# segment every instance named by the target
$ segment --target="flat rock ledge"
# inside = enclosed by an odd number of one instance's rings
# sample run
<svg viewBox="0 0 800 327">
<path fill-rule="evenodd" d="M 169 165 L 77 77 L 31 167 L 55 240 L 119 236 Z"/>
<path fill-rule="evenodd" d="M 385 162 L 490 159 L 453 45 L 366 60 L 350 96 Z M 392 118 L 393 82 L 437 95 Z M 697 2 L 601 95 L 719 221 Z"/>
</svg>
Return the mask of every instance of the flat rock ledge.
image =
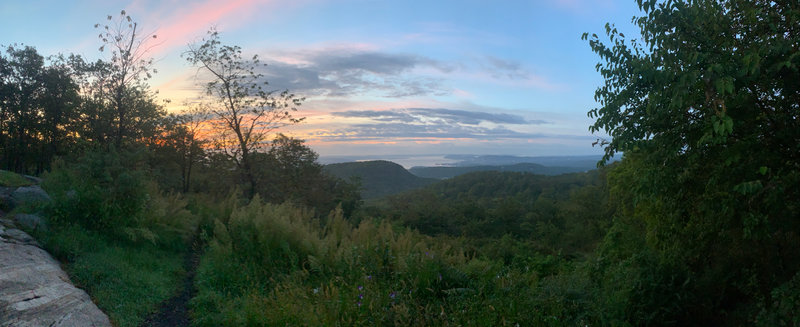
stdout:
<svg viewBox="0 0 800 327">
<path fill-rule="evenodd" d="M 111 326 L 109 319 L 92 301 L 88 294 L 74 286 L 59 265 L 46 251 L 42 250 L 33 238 L 16 227 L 13 221 L 0 218 L 0 326 Z"/>
</svg>

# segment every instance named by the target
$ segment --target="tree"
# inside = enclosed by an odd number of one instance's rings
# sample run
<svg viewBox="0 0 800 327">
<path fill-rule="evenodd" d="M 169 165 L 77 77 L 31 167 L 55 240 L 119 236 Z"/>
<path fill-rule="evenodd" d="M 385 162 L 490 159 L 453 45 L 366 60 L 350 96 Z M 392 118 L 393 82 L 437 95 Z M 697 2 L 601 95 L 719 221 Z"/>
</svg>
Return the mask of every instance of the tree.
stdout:
<svg viewBox="0 0 800 327">
<path fill-rule="evenodd" d="M 2 87 L 0 91 L 0 110 L 2 117 L 0 124 L 2 127 L 3 153 L 6 169 L 19 172 L 27 172 L 30 164 L 34 159 L 33 147 L 36 140 L 36 133 L 38 122 L 38 98 L 42 94 L 41 75 L 44 65 L 44 59 L 33 47 L 27 46 L 21 49 L 10 46 L 6 49 L 9 58 L 0 58 L 0 79 Z"/>
<path fill-rule="evenodd" d="M 19 172 L 41 172 L 46 169 L 54 156 L 66 153 L 69 135 L 74 133 L 74 126 L 77 119 L 79 102 L 77 85 L 73 80 L 69 68 L 60 57 L 51 58 L 51 64 L 47 66 L 45 58 L 38 53 L 35 48 L 28 46 L 21 47 L 9 46 L 6 50 L 7 58 L 0 55 L 0 153 L 0 161 L 7 169 Z"/>
<path fill-rule="evenodd" d="M 223 45 L 219 39 L 219 33 L 212 29 L 200 45 L 191 45 L 184 58 L 202 72 L 208 74 L 211 80 L 205 84 L 205 91 L 211 102 L 208 106 L 213 118 L 211 122 L 215 131 L 214 143 L 215 147 L 235 162 L 249 188 L 250 197 L 257 191 L 257 179 L 254 173 L 253 153 L 258 151 L 265 145 L 271 132 L 286 125 L 300 122 L 303 118 L 297 119 L 292 116 L 303 100 L 286 91 L 278 93 L 266 90 L 267 83 L 262 74 L 257 71 L 266 65 L 261 64 L 256 54 L 249 60 L 243 59 L 241 48 L 237 46 Z"/>
<path fill-rule="evenodd" d="M 635 310 L 652 319 L 638 324 L 672 320 L 679 323 L 718 325 L 724 323 L 751 321 L 760 300 L 769 298 L 772 289 L 789 280 L 800 271 L 800 255 L 795 250 L 800 244 L 796 233 L 800 224 L 800 142 L 800 8 L 792 1 L 673 1 L 637 0 L 645 16 L 633 19 L 641 30 L 642 42 L 627 39 L 612 25 L 605 25 L 610 44 L 602 43 L 597 35 L 582 35 L 604 61 L 596 66 L 606 81 L 594 94 L 601 106 L 588 112 L 597 121 L 589 128 L 594 132 L 605 130 L 613 139 L 602 142 L 608 159 L 616 153 L 624 152 L 623 169 L 617 179 L 629 186 L 609 185 L 636 203 L 623 203 L 621 207 L 631 207 L 628 213 L 644 224 L 645 238 L 649 250 L 658 253 L 662 271 L 684 270 L 684 284 L 682 305 L 669 308 L 650 307 L 639 301 Z M 660 295 L 644 290 L 640 294 Z"/>
<path fill-rule="evenodd" d="M 142 85 L 156 70 L 152 68 L 153 60 L 146 56 L 152 47 L 146 43 L 151 39 L 155 39 L 157 35 L 143 33 L 136 22 L 123 10 L 117 18 L 107 15 L 107 24 L 94 24 L 95 28 L 100 30 L 98 37 L 104 44 L 98 49 L 102 52 L 108 48 L 111 53 L 111 57 L 104 75 L 98 81 L 97 85 L 103 98 L 107 99 L 115 114 L 116 129 L 114 139 L 117 147 L 121 146 L 124 138 L 129 136 L 135 115 L 134 111 L 143 107 L 136 108 L 134 103 L 142 93 L 148 93 L 146 86 Z"/>
<path fill-rule="evenodd" d="M 317 214 L 324 216 L 337 207 L 341 207 L 347 217 L 360 205 L 360 198 L 358 187 L 343 180 L 325 173 L 322 165 L 316 162 L 318 155 L 301 140 L 286 136 L 279 133 L 272 142 L 268 151 L 254 154 L 253 159 L 255 169 L 254 174 L 258 180 L 256 193 L 263 194 L 263 199 L 273 203 L 291 202 L 316 209 Z"/>
<path fill-rule="evenodd" d="M 170 114 L 163 119 L 160 126 L 161 130 L 149 143 L 153 150 L 158 163 L 153 165 L 163 169 L 166 163 L 172 163 L 179 170 L 180 186 L 181 191 L 185 193 L 190 190 L 193 169 L 205 156 L 205 146 L 208 142 L 201 136 L 203 127 L 208 119 L 206 111 L 201 108 L 197 107 L 178 114 Z M 171 172 L 167 175 L 175 174 Z"/>
</svg>

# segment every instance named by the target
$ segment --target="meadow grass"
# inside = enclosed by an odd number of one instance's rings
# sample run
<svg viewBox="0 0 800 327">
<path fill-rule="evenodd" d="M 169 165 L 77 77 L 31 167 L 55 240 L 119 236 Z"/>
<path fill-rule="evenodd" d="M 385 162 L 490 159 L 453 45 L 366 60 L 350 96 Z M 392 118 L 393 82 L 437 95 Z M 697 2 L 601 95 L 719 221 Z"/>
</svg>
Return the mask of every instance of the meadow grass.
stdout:
<svg viewBox="0 0 800 327">
<path fill-rule="evenodd" d="M 228 217 L 223 217 L 215 222 L 208 249 L 202 259 L 195 282 L 199 293 L 192 301 L 194 324 L 198 326 L 433 326 L 459 325 L 464 326 L 556 326 L 575 323 L 576 312 L 586 310 L 585 287 L 578 280 L 585 280 L 575 275 L 554 277 L 569 264 L 562 260 L 533 253 L 521 254 L 510 265 L 498 260 L 468 253 L 459 239 L 426 236 L 388 223 L 365 220 L 353 227 L 338 210 L 323 220 L 316 219 L 309 213 L 291 206 L 266 204 L 256 199 L 247 205 L 236 207 Z"/>
<path fill-rule="evenodd" d="M 156 309 L 158 304 L 169 298 L 177 292 L 185 273 L 182 266 L 185 249 L 161 246 L 145 241 L 133 242 L 107 236 L 76 225 L 56 226 L 46 233 L 38 233 L 38 239 L 49 252 L 62 262 L 62 266 L 68 274 L 75 285 L 87 291 L 99 308 L 105 312 L 116 326 L 139 326 L 144 318 Z"/>
</svg>

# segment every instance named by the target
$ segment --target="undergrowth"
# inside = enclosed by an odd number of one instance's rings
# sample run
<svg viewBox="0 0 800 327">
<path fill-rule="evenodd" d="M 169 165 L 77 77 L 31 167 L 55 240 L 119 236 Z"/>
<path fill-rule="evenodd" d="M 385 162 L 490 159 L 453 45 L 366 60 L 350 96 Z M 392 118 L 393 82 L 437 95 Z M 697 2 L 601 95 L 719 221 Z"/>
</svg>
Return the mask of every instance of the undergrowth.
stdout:
<svg viewBox="0 0 800 327">
<path fill-rule="evenodd" d="M 192 302 L 194 324 L 201 326 L 378 326 L 382 325 L 425 326 L 463 325 L 468 326 L 562 325 L 580 323 L 581 316 L 577 313 L 588 309 L 585 292 L 588 286 L 575 281 L 586 280 L 579 275 L 554 276 L 558 271 L 571 269 L 565 260 L 533 253 L 521 254 L 507 266 L 500 260 L 468 254 L 458 239 L 426 236 L 405 228 L 394 227 L 390 223 L 365 220 L 356 226 L 350 225 L 339 209 L 323 220 L 315 219 L 309 212 L 289 206 L 263 203 L 257 198 L 247 205 L 233 205 L 230 215 L 216 220 L 210 235 L 209 247 L 200 264 L 196 280 L 198 294 Z"/>
</svg>

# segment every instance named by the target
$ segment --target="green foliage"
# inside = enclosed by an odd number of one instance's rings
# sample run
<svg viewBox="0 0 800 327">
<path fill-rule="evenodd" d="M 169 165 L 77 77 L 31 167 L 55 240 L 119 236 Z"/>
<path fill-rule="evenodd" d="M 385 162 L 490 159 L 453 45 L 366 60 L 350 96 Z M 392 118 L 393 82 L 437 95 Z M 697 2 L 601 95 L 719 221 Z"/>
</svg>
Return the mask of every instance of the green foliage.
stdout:
<svg viewBox="0 0 800 327">
<path fill-rule="evenodd" d="M 373 209 L 373 213 L 430 235 L 464 236 L 475 239 L 488 238 L 496 239 L 508 235 L 527 240 L 537 245 L 538 249 L 556 253 L 563 250 L 571 254 L 578 252 L 590 252 L 602 237 L 609 223 L 611 209 L 607 204 L 605 180 L 605 171 L 594 171 L 587 173 L 568 174 L 557 176 L 545 176 L 523 173 L 487 171 L 467 174 L 433 184 L 425 188 L 390 197 L 386 202 Z"/>
<path fill-rule="evenodd" d="M 5 49 L 7 56 L 0 53 L 0 165 L 9 170 L 24 173 L 39 173 L 49 167 L 50 160 L 55 156 L 67 153 L 74 140 L 70 134 L 75 131 L 77 119 L 78 87 L 63 57 L 56 57 L 46 61 L 33 47 L 28 46 L 22 47 L 10 46 Z"/>
<path fill-rule="evenodd" d="M 325 173 L 323 166 L 316 162 L 318 155 L 301 140 L 278 134 L 267 152 L 253 154 L 252 158 L 254 165 L 254 176 L 258 182 L 256 192 L 265 200 L 272 203 L 281 203 L 288 202 L 314 209 L 320 217 L 340 206 L 348 216 L 360 205 L 360 197 L 355 186 L 343 180 Z"/>
<path fill-rule="evenodd" d="M 633 20 L 641 29 L 642 41 L 629 41 L 611 25 L 605 26 L 610 44 L 584 34 L 593 50 L 605 61 L 596 67 L 606 81 L 594 94 L 601 107 L 588 112 L 596 121 L 590 130 L 607 132 L 613 139 L 604 142 L 607 160 L 616 153 L 625 152 L 623 162 L 610 181 L 611 197 L 619 209 L 600 255 L 604 259 L 598 270 L 597 283 L 624 290 L 615 292 L 617 319 L 637 324 L 714 325 L 739 325 L 754 321 L 762 300 L 774 296 L 791 298 L 788 292 L 777 290 L 800 271 L 800 254 L 791 250 L 800 246 L 800 240 L 795 235 L 800 225 L 794 217 L 800 216 L 800 146 L 800 121 L 797 114 L 800 93 L 797 48 L 800 37 L 794 30 L 800 20 L 800 10 L 790 2 L 736 1 L 637 1 L 645 14 Z M 627 281 L 615 286 L 614 280 Z"/>
<path fill-rule="evenodd" d="M 169 243 L 180 244 L 180 247 L 170 247 L 156 246 L 149 242 L 128 242 L 72 224 L 55 224 L 46 232 L 37 233 L 36 237 L 46 250 L 59 260 L 73 283 L 88 292 L 98 307 L 106 313 L 116 326 L 139 326 L 147 315 L 153 311 L 159 303 L 172 296 L 176 291 L 185 273 L 181 265 L 186 247 L 181 240 L 177 239 Z"/>
<path fill-rule="evenodd" d="M 496 325 L 530 325 L 557 326 L 582 322 L 576 313 L 587 308 L 587 279 L 578 274 L 557 276 L 557 272 L 570 269 L 561 260 L 551 256 L 516 253 L 515 265 L 506 265 L 493 259 L 468 256 L 458 240 L 428 237 L 406 229 L 393 227 L 387 222 L 362 221 L 358 226 L 351 226 L 338 209 L 322 223 L 308 213 L 287 205 L 269 205 L 256 198 L 245 206 L 236 206 L 227 221 L 217 220 L 209 247 L 201 262 L 196 281 L 198 295 L 192 301 L 194 322 L 201 326 L 343 325 L 356 326 L 391 325 L 418 326 L 462 325 L 473 326 Z"/>
<path fill-rule="evenodd" d="M 785 283 L 777 287 L 771 291 L 771 295 L 766 301 L 765 306 L 758 315 L 756 322 L 758 326 L 795 326 L 800 325 L 800 319 L 797 315 L 798 310 L 800 310 L 800 273 Z"/>
<path fill-rule="evenodd" d="M 557 175 L 570 173 L 583 172 L 588 169 L 577 167 L 549 167 L 534 163 L 515 163 L 517 164 L 501 165 L 458 166 L 454 167 L 414 167 L 409 170 L 414 175 L 426 178 L 442 179 L 455 177 L 461 175 L 473 172 L 484 171 L 498 171 L 523 172 L 541 175 Z"/>
<path fill-rule="evenodd" d="M 143 239 L 152 243 L 167 242 L 175 237 L 185 241 L 193 234 L 197 221 L 186 209 L 186 201 L 177 196 L 161 194 L 153 182 L 147 180 L 142 152 L 90 152 L 76 160 L 74 164 L 57 163 L 54 170 L 46 176 L 43 186 L 54 199 L 48 211 L 49 220 L 57 224 L 77 224 L 88 229 L 105 233 L 120 235 L 132 240 Z"/>
<path fill-rule="evenodd" d="M 252 158 L 268 140 L 268 136 L 277 129 L 292 124 L 299 123 L 304 118 L 294 118 L 293 114 L 304 99 L 285 91 L 278 93 L 266 90 L 267 83 L 258 69 L 266 65 L 260 63 L 257 54 L 248 60 L 243 58 L 241 47 L 222 44 L 218 33 L 213 27 L 199 45 L 190 45 L 188 51 L 184 53 L 186 60 L 212 77 L 204 86 L 205 93 L 210 98 L 205 99 L 209 113 L 213 118 L 209 122 L 214 131 L 213 144 L 216 151 L 223 154 L 235 163 L 242 178 L 249 187 L 246 191 L 250 198 L 258 192 L 258 181 L 256 175 L 256 163 Z"/>
<path fill-rule="evenodd" d="M 394 194 L 428 185 L 437 180 L 422 178 L 412 174 L 401 166 L 395 163 L 387 161 L 367 161 L 365 162 L 354 162 L 331 164 L 325 166 L 324 170 L 332 175 L 345 180 L 355 180 L 360 183 L 362 188 L 361 195 L 366 200 L 379 198 L 388 195 Z"/>
<path fill-rule="evenodd" d="M 183 269 L 183 259 L 188 249 L 189 240 L 195 235 L 199 217 L 188 210 L 188 201 L 175 194 L 162 194 L 145 176 L 143 153 L 117 152 L 113 150 L 109 152 L 91 152 L 75 160 L 74 164 L 57 163 L 52 173 L 45 175 L 44 187 L 53 197 L 53 204 L 46 210 L 49 224 L 48 231 L 37 231 L 36 238 L 43 244 L 44 248 L 61 262 L 74 283 L 87 291 L 98 306 L 119 326 L 137 326 L 165 300 L 177 292 L 186 273 Z"/>
<path fill-rule="evenodd" d="M 120 153 L 113 151 L 109 152 L 91 152 L 80 158 L 73 164 L 68 166 L 62 162 L 57 164 L 53 172 L 47 175 L 44 187 L 55 200 L 50 214 L 51 220 L 58 222 L 75 223 L 90 229 L 101 231 L 139 226 L 145 218 L 145 211 L 149 198 L 146 188 L 146 173 L 136 167 L 136 162 L 141 160 L 141 153 Z"/>
</svg>

